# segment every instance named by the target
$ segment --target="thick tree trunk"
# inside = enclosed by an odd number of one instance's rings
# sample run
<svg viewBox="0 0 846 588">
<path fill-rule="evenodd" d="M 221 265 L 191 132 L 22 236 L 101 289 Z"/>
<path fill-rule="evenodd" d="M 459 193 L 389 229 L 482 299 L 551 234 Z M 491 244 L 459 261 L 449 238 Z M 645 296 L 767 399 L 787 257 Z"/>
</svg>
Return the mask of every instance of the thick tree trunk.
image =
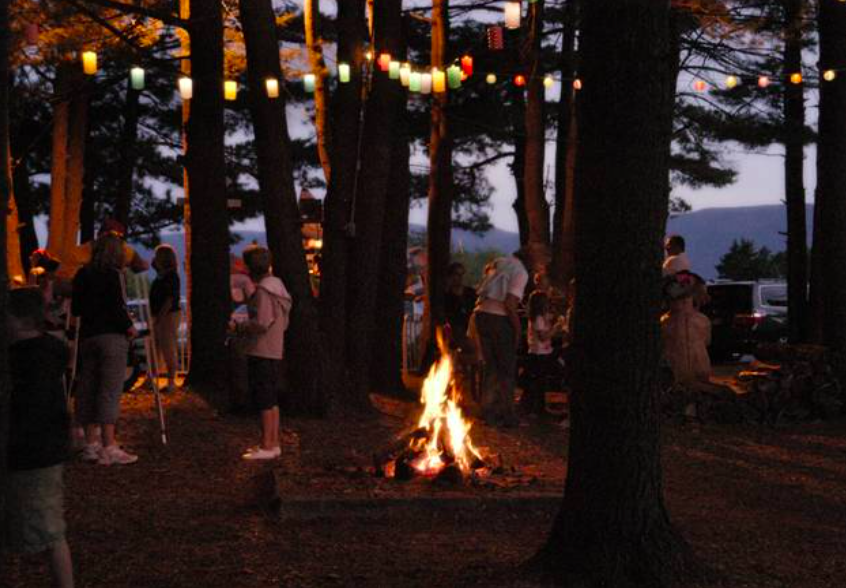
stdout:
<svg viewBox="0 0 846 588">
<path fill-rule="evenodd" d="M 574 319 L 574 384 L 571 399 L 572 424 L 567 479 L 562 507 L 547 544 L 537 558 L 545 570 L 560 579 L 583 581 L 586 586 L 668 586 L 675 581 L 682 583 L 692 567 L 690 550 L 671 525 L 664 503 L 659 441 L 659 413 L 657 407 L 660 347 L 659 327 L 661 243 L 667 211 L 667 187 L 675 77 L 671 48 L 669 0 L 621 0 L 617 2 L 587 2 L 582 9 L 581 72 L 585 83 L 579 110 L 579 127 L 591 131 L 581 134 L 576 169 L 576 278 L 579 286 Z"/>
<path fill-rule="evenodd" d="M 19 216 L 11 178 L 11 170 L 10 151 L 7 147 L 6 152 L 7 161 L 3 168 L 3 173 L 8 175 L 9 180 L 8 185 L 8 196 L 6 202 L 6 261 L 7 275 L 12 279 L 24 280 L 26 278 L 22 261 L 20 239 L 18 231 L 19 221 Z"/>
<path fill-rule="evenodd" d="M 846 212 L 846 194 L 842 188 L 846 183 L 846 78 L 839 76 L 834 80 L 820 85 L 819 130 L 817 146 L 817 225 L 814 232 L 814 254 L 819 263 L 819 275 L 824 288 L 814 285 L 821 295 L 824 313 L 822 324 L 823 341 L 835 354 L 837 370 L 841 376 L 846 377 L 846 300 L 842 295 L 846 288 Z M 818 19 L 820 46 L 820 67 L 841 69 L 846 62 L 846 15 L 841 4 L 835 0 L 821 0 Z"/>
<path fill-rule="evenodd" d="M 224 149 L 223 56 L 223 26 L 220 3 L 214 0 L 190 0 L 191 71 L 194 89 L 190 112 L 185 131 L 187 143 L 186 163 L 187 179 L 193 197 L 190 201 L 190 276 L 192 292 L 200 293 L 189 298 L 192 316 L 190 382 L 211 394 L 225 381 L 226 365 L 221 359 L 225 356 L 225 341 L 229 315 L 229 252 Z"/>
<path fill-rule="evenodd" d="M 807 335 L 808 313 L 808 263 L 805 198 L 803 169 L 804 157 L 804 129 L 805 121 L 803 84 L 784 84 L 783 104 L 785 160 L 785 196 L 787 219 L 788 297 L 789 334 L 791 342 L 801 342 Z M 803 0 L 783 0 L 785 23 L 784 78 L 794 72 L 802 72 L 802 52 Z"/>
<path fill-rule="evenodd" d="M 530 231 L 526 205 L 526 192 L 524 175 L 526 164 L 526 139 L 525 116 L 526 108 L 523 88 L 514 87 L 511 91 L 511 98 L 513 102 L 514 118 L 512 122 L 512 129 L 515 152 L 513 160 L 510 166 L 515 181 L 516 197 L 512 205 L 517 217 L 520 246 L 528 245 Z"/>
<path fill-rule="evenodd" d="M 325 354 L 324 382 L 332 401 L 343 400 L 348 383 L 346 360 L 347 334 L 347 271 L 351 241 L 356 229 L 351 224 L 355 187 L 361 149 L 359 138 L 362 110 L 362 92 L 365 87 L 362 82 L 363 44 L 366 37 L 365 0 L 352 0 L 339 3 L 336 24 L 338 35 L 338 63 L 349 63 L 351 71 L 350 82 L 337 85 L 332 106 L 332 170 L 324 206 L 324 243 L 321 267 L 320 316 Z"/>
<path fill-rule="evenodd" d="M 0 0 L 0 78 L 3 82 L 0 86 L 0 163 L 3 167 L 0 177 L 0 252 L 4 260 L 8 253 L 6 249 L 6 217 L 11 188 L 11 171 L 8 165 L 10 158 L 8 152 L 10 130 L 9 121 L 9 55 L 10 39 L 9 0 Z M 8 342 L 6 312 L 8 285 L 8 276 L 5 264 L 0 264 L 0 513 L 5 513 L 5 489 L 8 439 L 9 423 L 9 408 L 10 390 L 8 378 Z M 0 542 L 0 556 L 5 556 L 5 549 L 2 545 L 6 542 Z M 4 515 L 0 514 L 0 518 L 5 521 Z"/>
<path fill-rule="evenodd" d="M 72 91 L 72 72 L 69 65 L 63 64 L 57 68 L 54 86 L 54 101 L 52 138 L 50 210 L 47 247 L 57 254 L 61 254 L 64 241 L 66 190 L 66 182 L 68 163 L 68 142 L 70 119 L 70 98 Z"/>
<path fill-rule="evenodd" d="M 88 126 L 89 94 L 82 83 L 75 90 L 71 99 L 69 113 L 70 118 L 68 136 L 68 159 L 66 177 L 64 212 L 64 228 L 62 232 L 63 251 L 68 253 L 74 250 L 79 243 L 80 216 L 84 187 L 85 165 L 85 154 L 88 141 Z"/>
<path fill-rule="evenodd" d="M 350 264 L 356 271 L 348 273 L 348 334 L 355 334 L 347 339 L 347 354 L 349 365 L 350 394 L 347 405 L 353 408 L 369 411 L 370 362 L 373 356 L 376 306 L 378 291 L 387 195 L 391 174 L 388 166 L 392 159 L 395 131 L 405 94 L 405 89 L 388 78 L 387 73 L 377 72 L 374 79 L 372 92 L 365 106 L 364 135 L 367 139 L 367 148 L 364 152 L 358 190 L 363 197 L 357 200 L 354 212 L 354 218 L 357 226 L 356 237 L 352 244 Z M 401 0 L 385 0 L 374 5 L 375 53 L 401 54 Z"/>
<path fill-rule="evenodd" d="M 141 92 L 133 89 L 128 81 L 127 86 L 123 112 L 123 126 L 121 132 L 119 147 L 120 159 L 120 173 L 114 217 L 129 228 L 130 212 L 132 203 L 138 132 L 140 101 Z"/>
<path fill-rule="evenodd" d="M 574 234 L 575 226 L 573 213 L 574 207 L 574 174 L 577 138 L 576 109 L 576 93 L 571 81 L 576 73 L 576 38 L 578 7 L 578 0 L 567 0 L 563 28 L 560 73 L 562 80 L 561 95 L 559 99 L 557 116 L 555 194 L 555 206 L 553 215 L 552 258 L 551 278 L 554 284 L 560 287 L 568 283 L 574 272 Z"/>
<path fill-rule="evenodd" d="M 527 77 L 527 102 L 525 116 L 526 137 L 524 179 L 524 194 L 529 233 L 528 238 L 531 269 L 536 272 L 544 268 L 549 263 L 550 247 L 550 227 L 549 206 L 546 200 L 544 181 L 545 139 L 544 109 L 545 103 L 545 87 L 543 81 L 543 66 L 541 60 L 541 42 L 543 34 L 543 0 L 538 0 L 528 5 L 528 53 L 525 58 Z"/>
<path fill-rule="evenodd" d="M 260 186 L 268 244 L 274 259 L 274 270 L 286 285 L 294 300 L 290 325 L 286 335 L 286 352 L 291 380 L 289 410 L 301 414 L 321 415 L 326 409 L 321 382 L 322 358 L 316 302 L 313 297 L 304 250 L 293 176 L 288 129 L 286 120 L 284 93 L 274 100 L 268 97 L 265 88 L 265 79 L 272 78 L 282 81 L 282 73 L 278 57 L 278 44 L 275 34 L 275 18 L 271 0 L 241 0 L 240 12 L 247 50 L 251 109 L 255 134 Z"/>
<path fill-rule="evenodd" d="M 378 358 L 371 362 L 371 381 L 375 390 L 400 395 L 406 393 L 402 378 L 402 332 L 405 303 L 404 294 L 407 271 L 407 249 L 408 245 L 410 177 L 409 160 L 410 154 L 405 94 L 396 104 L 397 111 L 393 138 L 383 232 L 377 306 L 379 310 L 375 315 L 374 341 L 378 342 Z M 406 54 L 402 53 L 397 56 L 403 60 Z"/>
<path fill-rule="evenodd" d="M 823 244 L 819 242 L 821 222 L 820 218 L 819 191 L 819 183 L 815 191 L 813 221 L 813 239 L 811 253 L 811 261 L 809 303 L 809 328 L 808 341 L 822 346 L 824 339 L 824 329 L 825 315 L 823 273 L 822 268 L 823 264 L 822 253 Z M 816 161 L 819 168 L 819 154 Z"/>
<path fill-rule="evenodd" d="M 433 95 L 431 103 L 431 119 L 429 153 L 430 163 L 427 222 L 427 248 L 426 293 L 424 303 L 424 330 L 422 346 L 425 359 L 431 359 L 435 329 L 445 321 L 444 302 L 446 271 L 451 255 L 451 243 L 453 190 L 452 143 L 448 122 L 448 94 L 444 92 Z M 449 0 L 434 0 L 432 7 L 431 50 L 431 65 L 443 71 L 446 64 L 449 29 Z"/>
<path fill-rule="evenodd" d="M 311 71 L 315 76 L 315 84 L 314 99 L 316 138 L 318 155 L 327 185 L 330 181 L 331 175 L 330 149 L 329 144 L 330 134 L 328 129 L 327 94 L 325 83 L 326 67 L 323 57 L 322 44 L 319 34 L 319 0 L 304 0 L 303 6 L 305 37 Z"/>
</svg>

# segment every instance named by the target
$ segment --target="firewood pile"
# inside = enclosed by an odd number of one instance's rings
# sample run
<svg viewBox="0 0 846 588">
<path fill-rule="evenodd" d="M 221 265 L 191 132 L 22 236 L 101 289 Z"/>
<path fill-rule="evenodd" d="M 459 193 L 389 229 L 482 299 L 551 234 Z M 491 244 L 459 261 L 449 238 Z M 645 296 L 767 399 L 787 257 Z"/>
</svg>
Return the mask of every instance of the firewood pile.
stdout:
<svg viewBox="0 0 846 588">
<path fill-rule="evenodd" d="M 759 359 L 750 369 L 739 372 L 730 385 L 708 384 L 695 384 L 684 389 L 674 386 L 666 392 L 663 403 L 665 414 L 677 416 L 682 415 L 700 421 L 726 424 L 747 422 L 771 425 L 833 418 L 846 413 L 846 392 L 836 377 L 828 351 L 821 346 L 773 344 L 760 347 L 756 355 Z"/>
</svg>

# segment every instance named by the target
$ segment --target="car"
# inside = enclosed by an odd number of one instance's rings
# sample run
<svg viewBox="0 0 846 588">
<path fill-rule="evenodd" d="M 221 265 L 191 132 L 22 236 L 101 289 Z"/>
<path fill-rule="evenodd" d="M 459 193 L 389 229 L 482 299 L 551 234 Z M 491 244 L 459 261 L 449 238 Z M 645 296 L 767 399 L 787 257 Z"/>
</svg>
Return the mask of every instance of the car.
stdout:
<svg viewBox="0 0 846 588">
<path fill-rule="evenodd" d="M 707 284 L 709 300 L 702 308 L 702 312 L 710 318 L 712 326 L 712 341 L 710 351 L 713 360 L 729 359 L 735 355 L 753 354 L 758 344 L 764 342 L 786 342 L 788 334 L 787 293 L 786 282 L 763 280 L 761 281 L 719 281 Z"/>
</svg>

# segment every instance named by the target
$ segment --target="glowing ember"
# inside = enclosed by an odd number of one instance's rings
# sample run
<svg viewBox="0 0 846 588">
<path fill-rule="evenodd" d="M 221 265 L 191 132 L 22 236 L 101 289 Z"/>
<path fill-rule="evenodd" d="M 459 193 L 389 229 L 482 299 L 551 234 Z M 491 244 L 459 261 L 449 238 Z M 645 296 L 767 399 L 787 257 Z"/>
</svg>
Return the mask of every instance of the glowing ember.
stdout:
<svg viewBox="0 0 846 588">
<path fill-rule="evenodd" d="M 411 441 L 411 449 L 422 454 L 410 464 L 419 472 L 426 475 L 434 475 L 451 463 L 455 463 L 463 473 L 469 472 L 474 461 L 481 460 L 481 456 L 471 442 L 469 434 L 472 424 L 464 419 L 458 404 L 458 392 L 453 383 L 451 362 L 448 355 L 444 355 L 431 369 L 422 387 L 421 399 L 424 409 L 417 426 L 427 431 L 426 435 Z"/>
</svg>

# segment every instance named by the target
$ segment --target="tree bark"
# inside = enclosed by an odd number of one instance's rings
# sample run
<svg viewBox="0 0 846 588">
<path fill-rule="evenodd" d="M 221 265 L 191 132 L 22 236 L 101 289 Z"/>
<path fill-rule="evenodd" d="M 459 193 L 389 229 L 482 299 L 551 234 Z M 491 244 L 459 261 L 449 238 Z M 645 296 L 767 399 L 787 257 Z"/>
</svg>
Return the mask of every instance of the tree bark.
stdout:
<svg viewBox="0 0 846 588">
<path fill-rule="evenodd" d="M 330 181 L 331 175 L 331 167 L 329 142 L 330 134 L 327 128 L 328 123 L 326 89 L 325 84 L 326 66 L 323 58 L 322 43 L 319 34 L 319 0 L 304 0 L 303 7 L 306 48 L 308 53 L 311 71 L 315 76 L 315 86 L 314 97 L 316 140 L 318 155 L 327 185 Z"/>
<path fill-rule="evenodd" d="M 29 257 L 39 246 L 38 238 L 35 229 L 32 196 L 27 157 L 20 157 L 14 139 L 11 145 L 12 160 L 16 161 L 16 165 L 12 171 L 13 183 L 12 189 L 17 207 L 18 219 L 18 231 L 20 236 L 21 258 L 25 271 L 29 271 Z"/>
<path fill-rule="evenodd" d="M 288 410 L 300 414 L 321 415 L 326 409 L 321 381 L 322 357 L 316 302 L 313 297 L 304 250 L 293 176 L 288 129 L 286 120 L 284 93 L 274 99 L 267 97 L 264 80 L 271 77 L 282 82 L 282 73 L 278 57 L 278 44 L 275 33 L 275 16 L 271 0 L 241 0 L 240 13 L 246 43 L 252 119 L 255 134 L 260 188 L 268 244 L 274 259 L 274 270 L 286 285 L 294 300 L 290 325 L 286 335 L 286 353 L 291 379 Z"/>
<path fill-rule="evenodd" d="M 11 189 L 11 171 L 8 165 L 10 158 L 8 153 L 10 132 L 9 117 L 9 58 L 10 36 L 9 0 L 0 0 L 0 78 L 3 82 L 0 86 L 0 158 L 3 168 L 0 178 L 0 252 L 5 260 L 8 253 L 6 249 L 6 218 Z M 8 277 L 6 264 L 0 264 L 0 481 L 0 513 L 5 512 L 6 494 L 5 482 L 8 478 L 6 472 L 9 423 L 9 411 L 10 389 L 8 377 L 8 341 L 6 312 L 8 287 Z M 5 549 L 2 545 L 6 542 L 0 542 L 0 555 L 5 556 Z"/>
<path fill-rule="evenodd" d="M 821 284 L 814 284 L 814 290 L 820 293 L 824 313 L 822 323 L 823 341 L 833 352 L 840 377 L 846 376 L 846 302 L 842 295 L 846 288 L 846 274 L 843 270 L 846 259 L 846 194 L 843 190 L 846 180 L 846 78 L 839 76 L 834 80 L 820 85 L 819 128 L 817 147 L 817 210 L 813 244 L 815 260 L 819 262 L 819 277 Z M 820 67 L 841 69 L 846 63 L 846 15 L 841 4 L 835 0 L 821 0 L 818 17 L 820 49 Z"/>
<path fill-rule="evenodd" d="M 50 210 L 48 229 L 48 248 L 56 254 L 61 254 L 64 241 L 66 189 L 69 126 L 70 122 L 70 97 L 72 85 L 71 80 L 72 73 L 68 64 L 61 64 L 56 71 L 56 78 L 54 84 L 54 101 L 52 138 Z"/>
<path fill-rule="evenodd" d="M 80 216 L 84 187 L 85 165 L 85 154 L 88 141 L 88 117 L 90 97 L 84 85 L 84 80 L 75 89 L 71 98 L 69 110 L 68 153 L 68 161 L 67 165 L 64 210 L 64 227 L 62 234 L 63 252 L 72 252 L 79 243 Z"/>
<path fill-rule="evenodd" d="M 559 287 L 566 285 L 572 277 L 574 269 L 574 234 L 575 226 L 573 213 L 574 207 L 574 173 L 577 141 L 576 92 L 571 82 L 576 72 L 576 39 L 578 8 L 578 0 L 568 0 L 565 10 L 562 38 L 562 49 L 560 71 L 562 82 L 561 95 L 559 99 L 557 116 L 555 194 L 555 206 L 553 215 L 552 258 L 552 270 L 550 274 L 553 283 Z"/>
<path fill-rule="evenodd" d="M 224 147 L 223 56 L 223 26 L 220 3 L 214 0 L 190 0 L 189 28 L 191 48 L 191 71 L 194 89 L 189 116 L 185 130 L 187 144 L 186 163 L 187 181 L 194 196 L 190 201 L 190 277 L 192 291 L 190 306 L 193 319 L 191 329 L 191 360 L 189 376 L 190 383 L 213 395 L 225 380 L 226 364 L 220 359 L 225 357 L 225 341 L 229 315 L 229 252 Z"/>
<path fill-rule="evenodd" d="M 347 339 L 347 355 L 349 364 L 350 395 L 347 404 L 352 408 L 369 412 L 370 367 L 375 341 L 375 319 L 387 195 L 391 175 L 387 165 L 392 159 L 395 131 L 406 89 L 388 78 L 387 73 L 375 72 L 371 94 L 365 106 L 364 134 L 368 142 L 364 152 L 358 190 L 361 196 L 355 204 L 354 217 L 357 226 L 355 239 L 352 244 L 350 264 L 356 270 L 348 274 L 348 312 L 347 333 L 356 335 Z M 374 21 L 375 53 L 401 54 L 401 36 L 402 0 L 387 0 L 374 5 Z"/>
<path fill-rule="evenodd" d="M 544 181 L 545 139 L 544 109 L 545 103 L 545 87 L 543 81 L 543 66 L 541 60 L 541 42 L 543 34 L 543 0 L 538 0 L 528 5 L 528 25 L 529 37 L 527 41 L 528 50 L 525 60 L 527 76 L 527 101 L 525 113 L 525 125 L 526 131 L 524 173 L 524 199 L 529 232 L 528 238 L 530 271 L 539 271 L 545 268 L 549 262 L 550 248 L 550 229 L 549 206 L 546 200 Z"/>
<path fill-rule="evenodd" d="M 784 87 L 783 104 L 785 160 L 785 197 L 787 220 L 788 296 L 789 338 L 794 343 L 804 340 L 807 335 L 808 311 L 808 262 L 803 164 L 804 160 L 804 131 L 805 121 L 803 84 L 785 83 Z M 785 78 L 794 72 L 802 72 L 802 52 L 803 0 L 783 0 L 785 35 L 784 58 Z"/>
<path fill-rule="evenodd" d="M 2 172 L 8 176 L 8 183 L 6 205 L 6 262 L 7 276 L 13 279 L 17 278 L 23 280 L 26 278 L 22 261 L 20 239 L 18 231 L 19 221 L 18 211 L 11 178 L 11 168 L 10 149 L 7 147 L 5 151 L 7 160 Z"/>
<path fill-rule="evenodd" d="M 422 344 L 425 359 L 431 359 L 436 327 L 445 321 L 444 300 L 446 272 L 451 256 L 451 220 L 453 196 L 452 140 L 449 132 L 448 117 L 448 92 L 433 94 L 431 105 L 431 119 L 429 153 L 430 165 L 427 221 L 427 249 L 426 290 L 424 302 L 424 331 Z M 431 65 L 443 71 L 446 64 L 449 33 L 449 0 L 433 0 L 431 38 Z"/>
<path fill-rule="evenodd" d="M 510 91 L 513 102 L 514 116 L 512 127 L 515 152 L 513 160 L 510 167 L 515 181 L 516 197 L 512 205 L 518 220 L 519 241 L 522 248 L 528 244 L 530 231 L 526 205 L 525 169 L 526 165 L 526 130 L 525 126 L 526 108 L 523 88 L 515 87 Z"/>
<path fill-rule="evenodd" d="M 141 92 L 133 89 L 130 82 L 127 82 L 127 86 L 123 112 L 123 126 L 121 132 L 119 147 L 120 159 L 120 174 L 114 214 L 115 218 L 129 228 L 130 212 L 132 203 L 138 131 Z"/>
<path fill-rule="evenodd" d="M 351 217 L 361 146 L 359 140 L 362 111 L 362 94 L 364 87 L 361 73 L 363 64 L 363 46 L 367 31 L 365 20 L 365 0 L 351 0 L 339 3 L 336 24 L 338 35 L 338 62 L 349 63 L 351 71 L 350 82 L 337 85 L 332 106 L 332 174 L 329 182 L 324 209 L 324 241 L 321 268 L 320 309 L 321 329 L 326 357 L 324 379 L 327 391 L 332 401 L 343 401 L 348 383 L 346 350 L 347 346 L 347 272 L 351 239 L 356 233 Z"/>
<path fill-rule="evenodd" d="M 551 535 L 535 562 L 559 580 L 583 582 L 586 586 L 668 586 L 677 581 L 681 586 L 694 568 L 690 551 L 671 523 L 664 504 L 659 441 L 659 414 L 657 406 L 660 348 L 659 318 L 660 312 L 661 244 L 667 212 L 669 160 L 675 79 L 671 36 L 669 0 L 622 0 L 615 2 L 589 2 L 584 5 L 580 54 L 584 83 L 578 115 L 580 128 L 591 130 L 579 136 L 579 154 L 576 165 L 576 277 L 578 284 L 574 322 L 574 379 L 571 406 L 572 425 L 565 495 Z"/>
</svg>

